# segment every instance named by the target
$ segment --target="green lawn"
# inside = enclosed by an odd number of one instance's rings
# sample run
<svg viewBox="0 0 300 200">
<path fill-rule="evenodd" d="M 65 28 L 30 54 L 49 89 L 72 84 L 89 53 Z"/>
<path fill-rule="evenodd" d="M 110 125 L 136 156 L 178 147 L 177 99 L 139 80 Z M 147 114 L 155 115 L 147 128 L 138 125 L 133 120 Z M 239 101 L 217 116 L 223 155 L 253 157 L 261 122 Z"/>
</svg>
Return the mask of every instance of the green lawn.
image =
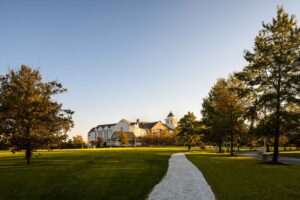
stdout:
<svg viewBox="0 0 300 200">
<path fill-rule="evenodd" d="M 291 157 L 300 158 L 300 151 L 288 151 L 284 152 L 280 152 L 281 157 L 282 156 L 286 156 Z"/>
<path fill-rule="evenodd" d="M 173 153 L 186 150 L 186 148 L 177 148 L 120 148 L 89 150 L 56 150 L 52 152 L 42 151 L 37 151 L 33 157 L 33 164 L 30 166 L 25 165 L 24 153 L 17 153 L 14 155 L 7 151 L 0 151 L 0 200 L 27 199 L 33 200 L 38 199 L 122 199 L 145 199 L 151 190 L 163 177 L 167 170 L 169 157 Z M 207 151 L 200 153 L 192 153 L 187 156 L 201 170 L 208 181 L 219 200 L 228 199 L 229 200 L 241 199 L 245 200 L 249 199 L 300 199 L 300 165 L 290 165 L 276 166 L 261 164 L 255 159 L 244 157 L 229 157 L 225 154 L 220 155 Z"/>
<path fill-rule="evenodd" d="M 300 158 L 300 151 L 280 151 L 279 155 L 282 156 L 287 157 Z M 271 152 L 264 153 L 270 156 L 274 155 L 273 154 L 272 150 Z"/>
<path fill-rule="evenodd" d="M 28 199 L 32 200 L 39 199 L 106 199 L 145 199 L 151 190 L 163 177 L 167 170 L 169 156 L 175 152 L 183 151 L 183 148 L 122 148 L 118 149 L 82 150 L 57 150 L 52 152 L 42 151 L 35 153 L 32 166 L 25 166 L 24 153 L 18 153 L 15 155 L 5 151 L 0 151 L 0 199 L 6 200 L 21 199 Z M 38 158 L 39 153 L 41 154 Z"/>
<path fill-rule="evenodd" d="M 187 155 L 188 157 L 203 173 L 208 182 L 211 186 L 218 200 L 255 200 L 253 199 L 260 200 L 291 200 L 300 199 L 300 165 L 276 165 L 278 166 L 262 164 L 256 159 L 245 157 L 230 157 L 227 155 L 219 155 L 212 153 L 211 154 L 205 153 L 194 153 Z"/>
</svg>

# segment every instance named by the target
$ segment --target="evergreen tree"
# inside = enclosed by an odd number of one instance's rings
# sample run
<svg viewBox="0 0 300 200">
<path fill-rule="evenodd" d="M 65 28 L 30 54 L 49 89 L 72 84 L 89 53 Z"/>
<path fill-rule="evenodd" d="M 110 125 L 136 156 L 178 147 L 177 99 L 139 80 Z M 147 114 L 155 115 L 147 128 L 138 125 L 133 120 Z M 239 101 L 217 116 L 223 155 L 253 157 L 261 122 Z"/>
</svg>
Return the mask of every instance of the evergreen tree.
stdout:
<svg viewBox="0 0 300 200">
<path fill-rule="evenodd" d="M 179 120 L 177 129 L 178 131 L 177 137 L 178 136 L 179 136 L 184 144 L 188 146 L 188 150 L 190 150 L 192 146 L 193 145 L 197 144 L 201 138 L 200 137 L 199 126 L 199 122 L 197 122 L 196 117 L 192 112 L 188 112 L 184 117 Z"/>
<path fill-rule="evenodd" d="M 277 16 L 273 19 L 271 23 L 263 24 L 263 28 L 255 39 L 255 44 L 253 50 L 245 52 L 245 58 L 249 63 L 239 75 L 240 79 L 245 81 L 249 88 L 254 88 L 254 92 L 257 96 L 261 114 L 264 106 L 267 124 L 261 124 L 266 128 L 267 126 L 269 132 L 274 138 L 274 152 L 272 162 L 277 163 L 279 152 L 279 139 L 282 134 L 292 131 L 296 128 L 299 128 L 300 113 L 296 110 L 300 105 L 300 35 L 300 31 L 296 21 L 295 16 L 291 16 L 284 11 L 283 7 L 278 7 Z"/>
</svg>

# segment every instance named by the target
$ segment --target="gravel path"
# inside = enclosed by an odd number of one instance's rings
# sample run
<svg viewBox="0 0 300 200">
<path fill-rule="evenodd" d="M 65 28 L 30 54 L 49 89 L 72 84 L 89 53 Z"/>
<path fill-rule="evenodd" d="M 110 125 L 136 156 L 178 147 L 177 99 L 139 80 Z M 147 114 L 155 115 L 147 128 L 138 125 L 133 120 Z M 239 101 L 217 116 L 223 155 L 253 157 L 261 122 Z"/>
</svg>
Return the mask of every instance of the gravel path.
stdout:
<svg viewBox="0 0 300 200">
<path fill-rule="evenodd" d="M 153 191 L 149 194 L 148 200 L 214 200 L 215 198 L 214 194 L 202 174 L 186 157 L 184 153 L 179 153 L 172 155 L 169 161 L 169 167 L 166 175 L 161 182 L 154 187 Z"/>
</svg>

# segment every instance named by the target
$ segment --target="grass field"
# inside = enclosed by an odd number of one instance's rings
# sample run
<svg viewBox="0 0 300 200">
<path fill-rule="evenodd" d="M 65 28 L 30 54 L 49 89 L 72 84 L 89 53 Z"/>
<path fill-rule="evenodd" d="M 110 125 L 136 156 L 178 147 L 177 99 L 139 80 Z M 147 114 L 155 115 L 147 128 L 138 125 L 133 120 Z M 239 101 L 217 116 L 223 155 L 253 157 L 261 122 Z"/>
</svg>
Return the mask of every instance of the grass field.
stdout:
<svg viewBox="0 0 300 200">
<path fill-rule="evenodd" d="M 33 162 L 31 166 L 25 166 L 24 153 L 18 153 L 13 156 L 10 152 L 0 151 L 0 199 L 6 200 L 21 199 L 28 199 L 32 200 L 39 199 L 106 199 L 145 199 L 148 194 L 151 190 L 163 177 L 167 170 L 169 157 L 172 153 L 186 150 L 182 148 L 122 148 L 118 149 L 82 150 L 57 150 L 52 152 L 42 151 L 36 152 L 33 158 Z"/>
<path fill-rule="evenodd" d="M 0 200 L 28 199 L 32 200 L 39 199 L 70 199 L 74 200 L 79 199 L 145 199 L 151 190 L 163 177 L 167 171 L 168 163 L 171 154 L 186 150 L 186 148 L 153 148 L 121 148 L 86 150 L 56 150 L 52 152 L 44 151 L 37 151 L 33 157 L 33 164 L 29 166 L 25 165 L 24 153 L 17 153 L 14 155 L 7 151 L 0 151 Z M 188 158 L 201 170 L 217 196 L 218 200 L 253 199 L 276 200 L 300 199 L 300 165 L 285 165 L 277 166 L 262 164 L 256 159 L 244 157 L 230 157 L 224 154 L 216 154 L 210 150 L 188 154 Z M 299 152 L 290 152 L 286 155 L 292 154 L 298 156 Z"/>
<path fill-rule="evenodd" d="M 280 151 L 279 155 L 283 157 L 289 157 L 296 158 L 300 158 L 300 151 Z M 271 152 L 270 152 L 263 153 L 270 156 L 274 155 L 273 154 L 272 150 Z"/>
<path fill-rule="evenodd" d="M 218 200 L 254 200 L 252 199 L 261 200 L 291 200 L 300 199 L 300 165 L 273 165 L 261 164 L 258 160 L 251 158 L 234 156 L 236 157 L 230 157 L 227 155 L 219 155 L 212 153 L 211 154 L 205 153 L 194 153 L 187 156 L 202 172 L 215 193 Z"/>
<path fill-rule="evenodd" d="M 283 156 L 293 157 L 300 158 L 300 151 L 286 151 L 284 152 L 280 152 L 280 155 Z"/>
</svg>

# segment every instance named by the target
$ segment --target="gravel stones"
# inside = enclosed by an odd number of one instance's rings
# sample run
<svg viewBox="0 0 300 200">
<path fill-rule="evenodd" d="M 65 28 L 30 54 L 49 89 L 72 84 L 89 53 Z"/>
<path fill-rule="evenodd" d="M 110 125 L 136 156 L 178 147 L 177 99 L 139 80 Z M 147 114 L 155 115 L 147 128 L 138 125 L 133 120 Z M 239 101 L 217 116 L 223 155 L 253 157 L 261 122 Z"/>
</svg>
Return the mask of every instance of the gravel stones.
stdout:
<svg viewBox="0 0 300 200">
<path fill-rule="evenodd" d="M 179 153 L 172 155 L 169 161 L 169 165 L 167 173 L 160 183 L 156 185 L 148 197 L 148 200 L 215 200 L 215 196 L 210 187 L 206 181 L 203 175 L 186 157 L 184 153 Z"/>
</svg>

